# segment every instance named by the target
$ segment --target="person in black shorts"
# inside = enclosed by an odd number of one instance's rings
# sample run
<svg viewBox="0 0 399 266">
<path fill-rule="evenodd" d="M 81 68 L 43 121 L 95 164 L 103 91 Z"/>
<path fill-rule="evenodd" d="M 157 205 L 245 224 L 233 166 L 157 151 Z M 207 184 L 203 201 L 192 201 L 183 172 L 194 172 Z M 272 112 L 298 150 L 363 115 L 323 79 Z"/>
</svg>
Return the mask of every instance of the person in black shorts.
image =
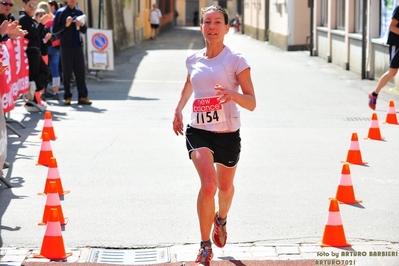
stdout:
<svg viewBox="0 0 399 266">
<path fill-rule="evenodd" d="M 228 32 L 230 27 L 227 13 L 219 6 L 210 6 L 201 10 L 200 30 L 206 41 L 206 47 L 186 57 L 186 66 L 188 73 L 175 112 L 173 123 L 173 129 L 176 135 L 184 135 L 184 128 L 182 110 L 193 95 L 191 114 L 191 121 L 185 130 L 186 145 L 190 158 L 196 169 L 201 183 L 197 200 L 197 210 L 201 240 L 198 254 L 195 262 L 199 265 L 209 266 L 213 256 L 212 244 L 220 248 L 225 246 L 227 239 L 226 222 L 234 194 L 234 179 L 241 149 L 239 106 L 246 110 L 253 111 L 257 105 L 248 62 L 240 53 L 234 51 L 224 44 L 224 37 Z M 214 201 L 217 193 L 217 202 Z"/>
<path fill-rule="evenodd" d="M 157 33 L 160 23 L 160 19 L 162 18 L 162 14 L 160 10 L 161 9 L 158 9 L 156 4 L 153 4 L 152 7 L 151 11 L 150 9 L 149 19 L 151 27 L 151 39 L 156 39 Z"/>
<path fill-rule="evenodd" d="M 389 46 L 389 51 L 390 65 L 388 70 L 383 74 L 378 82 L 376 87 L 374 91 L 373 91 L 368 94 L 369 102 L 369 107 L 374 111 L 376 107 L 377 98 L 380 91 L 392 78 L 394 78 L 398 71 L 399 65 L 399 52 L 398 54 L 399 48 L 399 5 L 394 9 L 389 27 L 389 31 L 387 43 Z"/>
</svg>

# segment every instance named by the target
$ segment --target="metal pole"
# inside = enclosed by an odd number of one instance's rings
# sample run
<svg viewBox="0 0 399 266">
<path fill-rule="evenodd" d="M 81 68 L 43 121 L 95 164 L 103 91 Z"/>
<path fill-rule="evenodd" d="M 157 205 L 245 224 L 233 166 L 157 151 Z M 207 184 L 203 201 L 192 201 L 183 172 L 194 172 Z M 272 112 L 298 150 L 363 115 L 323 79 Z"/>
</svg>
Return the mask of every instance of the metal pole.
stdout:
<svg viewBox="0 0 399 266">
<path fill-rule="evenodd" d="M 98 28 L 101 29 L 102 27 L 102 16 L 103 4 L 103 0 L 100 0 L 99 5 L 99 20 L 98 18 L 99 23 Z"/>
<path fill-rule="evenodd" d="M 367 0 L 363 0 L 363 4 L 362 21 L 362 57 L 361 61 L 362 61 L 361 71 L 361 75 L 362 79 L 366 79 L 366 58 L 367 38 Z"/>
<path fill-rule="evenodd" d="M 314 16 L 314 0 L 309 0 L 310 10 L 310 38 L 309 42 L 310 56 L 313 56 L 313 34 Z"/>
</svg>

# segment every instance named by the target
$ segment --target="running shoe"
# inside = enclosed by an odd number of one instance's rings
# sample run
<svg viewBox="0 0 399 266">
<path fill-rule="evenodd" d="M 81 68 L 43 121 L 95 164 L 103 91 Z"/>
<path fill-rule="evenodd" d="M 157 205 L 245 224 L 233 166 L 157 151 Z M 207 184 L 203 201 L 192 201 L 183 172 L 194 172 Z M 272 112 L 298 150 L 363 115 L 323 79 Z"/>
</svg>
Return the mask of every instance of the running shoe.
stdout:
<svg viewBox="0 0 399 266">
<path fill-rule="evenodd" d="M 214 226 L 212 236 L 213 243 L 218 247 L 221 248 L 225 246 L 227 238 L 227 235 L 226 224 L 222 225 L 219 225 L 218 220 L 217 222 L 218 212 L 215 212 L 214 221 Z"/>
<path fill-rule="evenodd" d="M 205 246 L 205 247 L 200 249 L 196 259 L 195 261 L 196 265 L 200 265 L 209 266 L 210 264 L 211 259 L 212 261 L 213 255 L 212 248 Z"/>
<path fill-rule="evenodd" d="M 373 92 L 369 92 L 368 94 L 369 102 L 369 107 L 373 110 L 375 110 L 376 106 L 377 96 L 375 96 L 374 97 Z"/>
</svg>

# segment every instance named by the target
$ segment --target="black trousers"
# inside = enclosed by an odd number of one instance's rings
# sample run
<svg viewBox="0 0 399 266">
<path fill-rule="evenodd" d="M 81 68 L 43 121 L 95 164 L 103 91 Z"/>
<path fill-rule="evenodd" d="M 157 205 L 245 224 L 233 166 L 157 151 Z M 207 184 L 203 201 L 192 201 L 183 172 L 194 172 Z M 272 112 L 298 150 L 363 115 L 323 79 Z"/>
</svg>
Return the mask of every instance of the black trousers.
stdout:
<svg viewBox="0 0 399 266">
<path fill-rule="evenodd" d="M 40 52 L 38 51 L 27 51 L 28 62 L 29 66 L 29 81 L 34 81 L 36 85 L 36 91 L 39 91 L 46 88 L 48 80 L 48 77 L 49 73 L 48 68 L 44 61 Z"/>
<path fill-rule="evenodd" d="M 63 74 L 64 95 L 64 99 L 72 98 L 71 88 L 70 88 L 72 73 L 74 73 L 76 81 L 77 88 L 78 94 L 78 99 L 83 98 L 87 98 L 88 92 L 86 85 L 85 78 L 85 61 L 84 56 L 83 47 L 70 48 L 65 47 L 61 47 L 61 59 Z"/>
</svg>

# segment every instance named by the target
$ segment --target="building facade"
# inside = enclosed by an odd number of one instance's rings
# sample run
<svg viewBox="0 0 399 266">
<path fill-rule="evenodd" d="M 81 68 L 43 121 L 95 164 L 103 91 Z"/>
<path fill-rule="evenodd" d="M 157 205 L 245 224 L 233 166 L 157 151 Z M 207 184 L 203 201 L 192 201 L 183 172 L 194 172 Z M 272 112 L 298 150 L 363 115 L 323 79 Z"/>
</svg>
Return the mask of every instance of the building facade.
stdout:
<svg viewBox="0 0 399 266">
<path fill-rule="evenodd" d="M 388 29 L 392 13 L 398 2 L 397 0 L 314 0 L 313 14 L 314 16 L 313 33 L 313 38 L 314 46 L 311 48 L 313 53 L 329 62 L 336 64 L 346 69 L 360 74 L 363 79 L 371 79 L 378 78 L 389 68 L 389 62 L 388 47 L 386 44 Z M 396 79 L 392 82 L 397 83 Z"/>
<path fill-rule="evenodd" d="M 399 0 L 243 0 L 243 33 L 259 40 L 267 41 L 271 44 L 288 51 L 299 50 L 309 50 L 311 56 L 318 56 L 329 62 L 340 66 L 345 69 L 358 73 L 362 79 L 372 79 L 379 78 L 389 67 L 388 47 L 386 43 L 388 29 L 393 10 L 398 4 Z M 397 84 L 399 79 L 395 78 L 392 83 Z"/>
<path fill-rule="evenodd" d="M 365 79 L 379 78 L 389 67 L 388 47 L 386 43 L 388 28 L 393 10 L 397 5 L 399 0 L 78 0 L 78 6 L 87 14 L 87 23 L 89 27 L 113 30 L 114 46 L 115 52 L 122 50 L 137 44 L 150 37 L 150 27 L 148 16 L 153 3 L 157 4 L 163 15 L 160 32 L 176 26 L 193 26 L 199 24 L 195 19 L 196 11 L 199 18 L 201 8 L 211 5 L 220 5 L 228 11 L 230 19 L 234 18 L 237 14 L 241 16 L 242 28 L 242 33 L 262 41 L 266 41 L 287 51 L 300 50 L 309 50 L 311 55 L 318 56 L 331 63 L 336 64 L 347 70 L 355 72 Z M 21 1 L 15 1 L 13 11 L 16 18 L 22 8 Z M 175 10 L 179 13 L 176 25 L 174 18 Z"/>
</svg>

